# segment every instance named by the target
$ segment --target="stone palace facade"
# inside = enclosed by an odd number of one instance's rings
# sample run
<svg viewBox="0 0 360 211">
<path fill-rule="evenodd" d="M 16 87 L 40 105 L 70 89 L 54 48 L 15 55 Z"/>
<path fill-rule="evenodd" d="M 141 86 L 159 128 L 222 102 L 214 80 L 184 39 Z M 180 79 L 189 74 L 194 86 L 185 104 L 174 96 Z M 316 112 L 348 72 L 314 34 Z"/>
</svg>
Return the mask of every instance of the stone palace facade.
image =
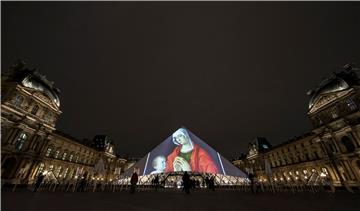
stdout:
<svg viewBox="0 0 360 211">
<path fill-rule="evenodd" d="M 326 181 L 331 183 L 335 187 L 343 187 L 351 191 L 354 188 L 360 188 L 360 81 L 358 72 L 360 68 L 355 68 L 348 64 L 344 69 L 335 73 L 330 77 L 321 82 L 316 89 L 308 92 L 310 99 L 307 115 L 312 124 L 313 129 L 307 133 L 278 145 L 273 147 L 265 138 L 256 138 L 249 146 L 248 153 L 233 161 L 234 164 L 246 172 L 253 172 L 258 181 L 263 182 L 299 182 L 310 184 L 318 183 Z"/>
<path fill-rule="evenodd" d="M 90 180 L 95 179 L 109 181 L 113 179 L 123 170 L 126 165 L 126 160 L 117 156 L 114 148 L 114 144 L 105 136 L 95 136 L 105 139 L 102 141 L 94 138 L 93 142 L 89 141 L 81 141 L 64 133 L 57 130 L 55 124 L 61 113 L 59 95 L 60 91 L 44 76 L 35 70 L 31 70 L 25 67 L 25 63 L 20 62 L 7 71 L 2 74 L 1 109 L 1 174 L 2 184 L 11 183 L 32 183 L 40 173 L 46 172 L 49 177 L 57 181 L 70 181 L 79 178 L 85 177 Z M 94 169 L 95 165 L 101 160 L 103 168 L 101 174 Z"/>
</svg>

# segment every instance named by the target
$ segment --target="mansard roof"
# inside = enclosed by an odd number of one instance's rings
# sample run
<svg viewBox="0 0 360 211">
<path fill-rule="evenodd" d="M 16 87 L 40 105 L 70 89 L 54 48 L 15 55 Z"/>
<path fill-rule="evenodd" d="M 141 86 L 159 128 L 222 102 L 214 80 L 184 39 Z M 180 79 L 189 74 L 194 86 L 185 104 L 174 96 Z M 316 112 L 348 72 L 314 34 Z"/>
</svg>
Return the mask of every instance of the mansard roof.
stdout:
<svg viewBox="0 0 360 211">
<path fill-rule="evenodd" d="M 59 108 L 60 106 L 60 100 L 59 98 L 60 90 L 54 86 L 54 82 L 48 80 L 45 76 L 41 74 L 35 69 L 30 69 L 25 67 L 25 63 L 24 62 L 20 62 L 14 65 L 13 65 L 11 69 L 7 72 L 3 74 L 3 78 L 8 82 L 13 82 L 21 84 L 23 86 L 40 91 L 47 95 Z"/>
<path fill-rule="evenodd" d="M 315 90 L 310 90 L 309 94 L 311 97 L 309 103 L 309 109 L 311 109 L 317 100 L 323 95 L 327 94 L 341 91 L 346 90 L 354 86 L 359 86 L 360 84 L 360 80 L 358 74 L 352 69 L 347 69 L 336 73 L 322 81 Z"/>
</svg>

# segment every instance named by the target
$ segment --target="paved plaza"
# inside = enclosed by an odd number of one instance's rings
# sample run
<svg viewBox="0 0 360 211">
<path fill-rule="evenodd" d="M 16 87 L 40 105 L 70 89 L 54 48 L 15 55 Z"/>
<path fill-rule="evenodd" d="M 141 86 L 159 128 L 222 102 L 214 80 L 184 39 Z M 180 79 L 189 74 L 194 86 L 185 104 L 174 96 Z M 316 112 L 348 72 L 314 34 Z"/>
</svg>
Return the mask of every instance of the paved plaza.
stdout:
<svg viewBox="0 0 360 211">
<path fill-rule="evenodd" d="M 22 189 L 18 189 L 17 192 L 2 191 L 2 211 L 23 211 L 27 210 L 32 211 L 82 211 L 80 210 L 92 211 L 147 210 L 218 210 L 236 210 L 297 211 L 312 211 L 310 210 L 322 211 L 341 210 L 343 211 L 360 210 L 360 193 L 353 194 L 342 191 L 337 192 L 336 194 L 324 193 L 281 193 L 274 194 L 268 193 L 261 193 L 254 195 L 250 193 L 231 191 L 197 191 L 187 195 L 184 192 L 171 190 L 149 191 L 138 192 L 134 194 L 130 194 L 127 192 L 87 192 L 83 193 L 61 192 L 41 192 L 35 193 Z"/>
</svg>

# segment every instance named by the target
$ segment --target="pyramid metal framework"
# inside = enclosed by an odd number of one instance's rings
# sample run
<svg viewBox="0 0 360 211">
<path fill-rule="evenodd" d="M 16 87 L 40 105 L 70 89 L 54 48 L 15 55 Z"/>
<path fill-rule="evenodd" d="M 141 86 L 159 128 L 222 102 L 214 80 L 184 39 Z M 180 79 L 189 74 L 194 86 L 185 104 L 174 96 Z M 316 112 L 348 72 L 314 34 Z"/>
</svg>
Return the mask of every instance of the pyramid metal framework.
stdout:
<svg viewBox="0 0 360 211">
<path fill-rule="evenodd" d="M 186 128 L 179 128 L 170 136 L 148 153 L 139 161 L 121 175 L 119 177 L 117 181 L 118 184 L 129 184 L 131 175 L 136 171 L 139 176 L 139 185 L 150 185 L 155 177 L 158 176 L 165 186 L 174 186 L 181 182 L 181 177 L 186 170 L 192 178 L 202 183 L 206 177 L 211 178 L 212 176 L 218 185 L 240 185 L 249 182 L 247 175 L 222 156 L 212 148 Z"/>
</svg>

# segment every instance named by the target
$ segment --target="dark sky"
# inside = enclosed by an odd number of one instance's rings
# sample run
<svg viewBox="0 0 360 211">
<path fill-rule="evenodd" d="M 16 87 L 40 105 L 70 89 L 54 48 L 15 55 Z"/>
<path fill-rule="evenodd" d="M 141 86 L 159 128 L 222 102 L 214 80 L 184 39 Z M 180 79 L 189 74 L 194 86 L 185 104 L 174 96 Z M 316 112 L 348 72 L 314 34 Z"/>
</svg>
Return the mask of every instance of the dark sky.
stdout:
<svg viewBox="0 0 360 211">
<path fill-rule="evenodd" d="M 36 67 L 61 89 L 61 109 L 63 113 L 57 124 L 58 129 L 79 138 L 91 138 L 97 134 L 108 134 L 119 146 L 119 153 L 142 156 L 162 141 L 180 126 L 185 126 L 226 157 L 231 158 L 245 151 L 248 143 L 256 136 L 265 136 L 274 145 L 309 131 L 311 127 L 306 117 L 308 100 L 307 91 L 316 87 L 319 82 L 348 62 L 360 62 L 360 2 L 341 3 L 337 2 L 230 2 L 226 3 L 206 2 L 159 3 L 123 2 L 84 2 L 80 3 L 58 2 L 2 2 L 2 71 L 7 70 L 17 58 L 24 58 L 30 67 Z"/>
</svg>

